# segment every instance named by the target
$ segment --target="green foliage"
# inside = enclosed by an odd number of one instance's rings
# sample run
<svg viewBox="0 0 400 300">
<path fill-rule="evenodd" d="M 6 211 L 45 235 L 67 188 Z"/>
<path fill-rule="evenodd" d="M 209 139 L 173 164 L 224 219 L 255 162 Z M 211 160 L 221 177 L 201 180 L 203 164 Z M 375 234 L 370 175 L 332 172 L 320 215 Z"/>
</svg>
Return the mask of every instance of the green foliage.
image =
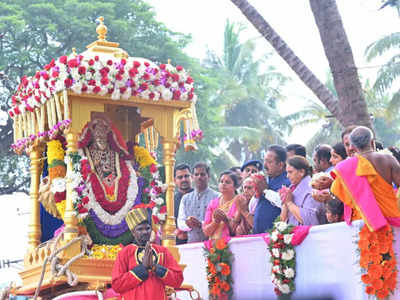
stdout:
<svg viewBox="0 0 400 300">
<path fill-rule="evenodd" d="M 164 24 L 156 21 L 154 10 L 148 4 L 141 0 L 116 0 L 111 2 L 104 0 L 88 0 L 84 1 L 70 0 L 56 0 L 52 1 L 38 0 L 5 0 L 0 3 L 0 68 L 1 72 L 0 81 L 0 109 L 5 110 L 9 107 L 11 96 L 15 91 L 22 75 L 32 75 L 39 70 L 53 58 L 70 54 L 73 47 L 77 49 L 78 53 L 85 50 L 86 46 L 97 39 L 95 19 L 100 16 L 104 16 L 108 31 L 107 40 L 112 41 L 118 41 L 121 47 L 127 51 L 131 56 L 145 57 L 156 62 L 166 62 L 170 58 L 175 65 L 182 65 L 189 69 L 199 69 L 198 63 L 183 52 L 184 47 L 191 41 L 191 36 L 173 32 L 166 28 Z M 7 126 L 1 127 L 0 136 L 0 163 L 5 167 L 1 170 L 7 170 L 18 164 L 17 170 L 23 170 L 16 176 L 10 176 L 5 172 L 0 172 L 0 192 L 5 191 L 12 192 L 20 188 L 20 181 L 25 182 L 23 189 L 27 189 L 26 184 L 29 180 L 27 159 L 11 155 L 10 146 L 12 142 L 12 122 L 8 119 Z M 196 76 L 201 76 L 199 71 Z"/>
<path fill-rule="evenodd" d="M 365 54 L 369 62 L 370 61 L 377 57 L 381 56 L 391 51 L 396 53 L 383 65 L 382 65 L 378 71 L 377 78 L 373 86 L 376 91 L 382 96 L 389 91 L 394 90 L 392 97 L 389 104 L 391 109 L 398 110 L 400 106 L 400 90 L 398 87 L 394 87 L 393 83 L 400 78 L 400 56 L 399 52 L 400 46 L 400 32 L 396 32 L 384 37 L 368 46 Z M 399 9 L 399 1 L 394 1 L 397 2 L 397 6 Z"/>
</svg>

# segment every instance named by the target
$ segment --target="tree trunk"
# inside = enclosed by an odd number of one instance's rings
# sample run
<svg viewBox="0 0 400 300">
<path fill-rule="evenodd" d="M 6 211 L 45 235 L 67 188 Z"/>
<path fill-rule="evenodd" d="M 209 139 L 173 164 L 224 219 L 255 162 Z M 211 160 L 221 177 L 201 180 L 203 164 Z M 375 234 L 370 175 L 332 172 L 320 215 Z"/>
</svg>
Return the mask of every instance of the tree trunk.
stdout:
<svg viewBox="0 0 400 300">
<path fill-rule="evenodd" d="M 314 74 L 307 67 L 294 53 L 285 42 L 274 30 L 258 12 L 258 11 L 245 0 L 231 0 L 242 12 L 260 33 L 274 48 L 278 53 L 299 77 L 304 83 L 318 98 L 337 119 L 342 123 L 342 119 L 339 114 L 338 101 L 336 98 Z"/>
<path fill-rule="evenodd" d="M 354 60 L 351 47 L 347 38 L 339 12 L 335 0 L 310 0 L 311 7 L 320 35 L 326 56 L 328 60 L 333 77 L 335 86 L 339 99 L 339 114 L 343 118 L 341 123 L 346 126 L 349 125 L 363 125 L 372 128 L 370 117 L 368 113 L 367 106 L 363 93 L 356 66 Z"/>
</svg>

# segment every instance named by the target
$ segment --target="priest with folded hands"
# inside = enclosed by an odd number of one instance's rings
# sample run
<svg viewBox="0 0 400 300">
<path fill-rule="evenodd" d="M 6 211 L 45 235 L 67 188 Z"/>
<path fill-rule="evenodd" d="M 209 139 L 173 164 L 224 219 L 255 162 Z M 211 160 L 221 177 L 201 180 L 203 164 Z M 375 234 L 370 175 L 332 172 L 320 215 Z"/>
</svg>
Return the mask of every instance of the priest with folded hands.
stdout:
<svg viewBox="0 0 400 300">
<path fill-rule="evenodd" d="M 131 231 L 134 238 L 134 243 L 126 246 L 119 252 L 112 271 L 112 288 L 121 295 L 119 299 L 127 300 L 132 299 L 167 299 L 165 288 L 167 286 L 175 288 L 179 288 L 183 281 L 183 273 L 180 267 L 167 248 L 149 242 L 152 229 L 151 226 L 151 216 L 146 208 L 137 208 L 130 211 L 126 217 L 126 221 Z"/>
</svg>

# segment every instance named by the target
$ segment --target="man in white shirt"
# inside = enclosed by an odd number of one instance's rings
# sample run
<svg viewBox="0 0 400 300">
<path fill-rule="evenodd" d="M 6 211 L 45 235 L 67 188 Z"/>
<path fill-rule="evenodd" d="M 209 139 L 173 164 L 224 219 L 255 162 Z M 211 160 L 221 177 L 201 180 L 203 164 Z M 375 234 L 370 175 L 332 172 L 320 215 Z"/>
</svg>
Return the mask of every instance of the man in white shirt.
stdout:
<svg viewBox="0 0 400 300">
<path fill-rule="evenodd" d="M 193 169 L 193 173 L 194 191 L 184 195 L 181 200 L 178 217 L 178 226 L 179 230 L 188 232 L 188 243 L 205 241 L 206 237 L 202 230 L 202 223 L 204 220 L 206 210 L 210 201 L 218 196 L 217 192 L 208 187 L 208 184 L 210 176 L 210 167 L 204 163 L 197 163 Z"/>
</svg>

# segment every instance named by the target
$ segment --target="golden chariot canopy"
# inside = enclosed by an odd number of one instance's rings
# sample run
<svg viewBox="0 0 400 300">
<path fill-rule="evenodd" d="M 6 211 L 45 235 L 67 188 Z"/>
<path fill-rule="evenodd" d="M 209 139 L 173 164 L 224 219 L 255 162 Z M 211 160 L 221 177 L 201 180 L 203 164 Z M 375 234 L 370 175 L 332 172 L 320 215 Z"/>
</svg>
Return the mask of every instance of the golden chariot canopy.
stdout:
<svg viewBox="0 0 400 300">
<path fill-rule="evenodd" d="M 33 145 L 36 140 L 42 141 L 50 139 L 63 130 L 70 127 L 78 132 L 89 119 L 92 112 L 106 112 L 113 122 L 117 123 L 123 132 L 124 138 L 139 138 L 138 134 L 142 133 L 148 150 L 152 151 L 157 147 L 159 134 L 165 138 L 180 137 L 180 122 L 183 120 L 186 150 L 195 149 L 195 141 L 203 137 L 196 118 L 195 105 L 197 98 L 194 92 L 193 80 L 182 66 L 173 66 L 169 63 L 158 65 L 144 58 L 129 57 L 126 51 L 118 47 L 118 43 L 105 41 L 107 30 L 100 17 L 100 24 L 97 28 L 98 40 L 87 46 L 88 50 L 80 54 L 75 53 L 55 59 L 31 77 L 23 76 L 17 92 L 12 98 L 12 107 L 8 112 L 14 123 L 14 141 L 13 148 L 18 154 Z"/>
</svg>

